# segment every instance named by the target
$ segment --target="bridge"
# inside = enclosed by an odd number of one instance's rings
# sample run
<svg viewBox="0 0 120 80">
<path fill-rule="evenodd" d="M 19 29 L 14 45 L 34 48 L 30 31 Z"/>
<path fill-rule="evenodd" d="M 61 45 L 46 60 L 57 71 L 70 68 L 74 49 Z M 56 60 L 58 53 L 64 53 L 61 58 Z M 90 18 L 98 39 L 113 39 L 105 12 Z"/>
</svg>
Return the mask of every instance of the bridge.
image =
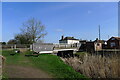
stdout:
<svg viewBox="0 0 120 80">
<path fill-rule="evenodd" d="M 80 48 L 81 44 L 60 44 L 46 43 L 34 43 L 31 47 L 34 51 L 40 53 L 40 54 L 49 53 L 56 53 L 70 51 L 75 52 L 79 50 L 79 46 Z"/>
</svg>

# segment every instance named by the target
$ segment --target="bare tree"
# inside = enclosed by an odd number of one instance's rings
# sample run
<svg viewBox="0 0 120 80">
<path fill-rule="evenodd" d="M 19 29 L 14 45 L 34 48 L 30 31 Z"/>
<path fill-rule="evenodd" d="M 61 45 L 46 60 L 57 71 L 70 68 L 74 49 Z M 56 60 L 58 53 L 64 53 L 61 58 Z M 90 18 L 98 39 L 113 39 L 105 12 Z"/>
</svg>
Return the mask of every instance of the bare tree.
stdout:
<svg viewBox="0 0 120 80">
<path fill-rule="evenodd" d="M 45 26 L 38 20 L 34 18 L 32 18 L 27 21 L 23 23 L 23 28 L 21 28 L 22 35 L 23 34 L 30 35 L 30 37 L 33 43 L 38 41 L 43 38 L 44 38 L 44 37 L 47 33 L 45 30 Z"/>
</svg>

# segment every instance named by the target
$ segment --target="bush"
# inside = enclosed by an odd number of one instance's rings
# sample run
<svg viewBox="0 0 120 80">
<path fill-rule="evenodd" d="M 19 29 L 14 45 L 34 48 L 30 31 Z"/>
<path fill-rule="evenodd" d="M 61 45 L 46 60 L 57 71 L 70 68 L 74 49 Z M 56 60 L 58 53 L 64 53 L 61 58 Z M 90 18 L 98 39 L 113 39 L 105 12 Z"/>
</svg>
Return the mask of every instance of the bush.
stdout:
<svg viewBox="0 0 120 80">
<path fill-rule="evenodd" d="M 15 49 L 11 51 L 10 50 L 10 55 L 13 55 L 11 56 L 18 54 L 16 53 L 20 53 L 20 50 L 19 49 Z"/>
<path fill-rule="evenodd" d="M 29 50 L 25 52 L 25 56 L 29 56 L 27 57 L 31 56 L 38 57 L 40 55 L 36 52 L 32 51 Z"/>
</svg>

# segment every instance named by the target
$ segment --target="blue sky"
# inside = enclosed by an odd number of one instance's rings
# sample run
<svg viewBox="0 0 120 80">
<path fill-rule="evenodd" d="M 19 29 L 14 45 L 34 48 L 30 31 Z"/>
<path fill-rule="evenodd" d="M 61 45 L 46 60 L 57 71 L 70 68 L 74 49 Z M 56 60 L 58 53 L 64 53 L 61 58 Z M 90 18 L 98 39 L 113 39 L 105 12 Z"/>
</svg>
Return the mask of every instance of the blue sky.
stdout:
<svg viewBox="0 0 120 80">
<path fill-rule="evenodd" d="M 20 32 L 20 27 L 22 27 L 22 23 L 31 18 L 32 17 L 34 17 L 41 21 L 46 27 L 46 31 L 48 32 L 48 35 L 44 38 L 45 42 L 55 43 L 59 43 L 58 42 L 61 37 L 61 35 L 68 36 L 72 36 L 79 39 L 95 40 L 98 36 L 98 25 L 102 26 L 101 27 L 101 39 L 108 39 L 108 34 L 111 38 L 111 36 L 118 36 L 118 7 L 117 2 L 75 2 L 36 2 L 38 3 L 32 2 L 16 2 L 18 3 L 12 2 L 3 2 L 2 5 L 2 23 L 3 21 L 2 27 L 3 25 L 2 32 L 2 39 L 3 41 L 7 41 L 14 38 L 14 35 Z"/>
</svg>

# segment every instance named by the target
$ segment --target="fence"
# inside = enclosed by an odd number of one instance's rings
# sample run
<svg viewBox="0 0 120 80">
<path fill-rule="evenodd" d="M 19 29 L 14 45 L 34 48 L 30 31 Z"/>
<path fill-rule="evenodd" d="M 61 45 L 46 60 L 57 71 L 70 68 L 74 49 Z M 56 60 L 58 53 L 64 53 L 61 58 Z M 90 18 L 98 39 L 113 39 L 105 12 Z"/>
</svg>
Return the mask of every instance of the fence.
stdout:
<svg viewBox="0 0 120 80">
<path fill-rule="evenodd" d="M 112 56 L 117 55 L 115 56 L 120 56 L 120 49 L 103 49 L 99 51 L 95 51 L 96 56 L 97 55 L 108 56 Z"/>
<path fill-rule="evenodd" d="M 9 44 L 5 45 L 2 45 L 2 49 L 10 49 L 23 48 L 30 48 L 30 45 L 32 44 Z"/>
</svg>

